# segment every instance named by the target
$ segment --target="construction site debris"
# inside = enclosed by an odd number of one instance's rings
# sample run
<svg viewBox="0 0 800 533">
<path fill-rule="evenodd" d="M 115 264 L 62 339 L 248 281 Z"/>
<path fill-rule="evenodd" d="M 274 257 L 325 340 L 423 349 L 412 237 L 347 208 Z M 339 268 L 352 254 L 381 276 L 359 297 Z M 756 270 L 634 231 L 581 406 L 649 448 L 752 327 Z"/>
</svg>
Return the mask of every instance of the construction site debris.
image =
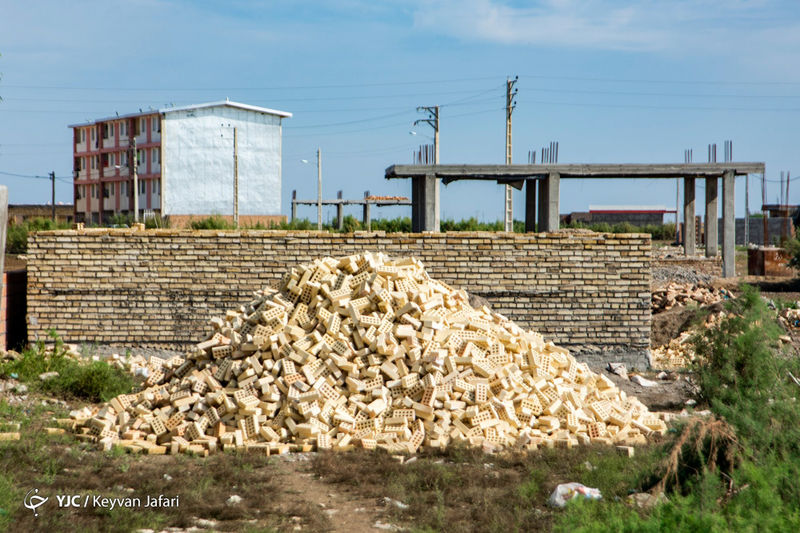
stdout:
<svg viewBox="0 0 800 533">
<path fill-rule="evenodd" d="M 651 348 L 651 365 L 654 369 L 665 370 L 676 370 L 688 368 L 695 358 L 695 353 L 690 340 L 697 332 L 699 328 L 705 329 L 717 327 L 722 320 L 728 314 L 724 311 L 709 314 L 700 326 L 696 326 L 691 329 L 680 334 L 677 338 L 673 339 L 666 345 Z"/>
<path fill-rule="evenodd" d="M 371 195 L 365 198 L 365 199 L 369 201 L 409 201 L 408 197 L 400 196 L 389 196 Z"/>
<path fill-rule="evenodd" d="M 492 451 L 504 448 L 570 447 L 592 443 L 624 445 L 640 444 L 666 431 L 665 417 L 649 412 L 646 406 L 576 360 L 568 352 L 485 307 L 474 309 L 468 303 L 468 295 L 430 277 L 420 262 L 413 258 L 391 260 L 382 254 L 366 253 L 337 259 L 325 258 L 291 269 L 273 287 L 256 292 L 252 301 L 211 320 L 209 334 L 190 355 L 165 361 L 152 357 L 145 366 L 147 378 L 140 392 L 118 396 L 103 406 L 72 411 L 66 423 L 84 440 L 98 443 L 105 450 L 117 444 L 135 452 L 154 454 L 186 452 L 204 455 L 220 450 L 239 449 L 269 454 L 313 450 L 384 449 L 392 453 L 414 452 L 422 446 L 442 448 L 457 440 Z"/>
<path fill-rule="evenodd" d="M 779 312 L 778 317 L 779 323 L 787 330 L 795 329 L 796 330 L 800 329 L 800 308 L 784 308 Z M 794 305 L 800 306 L 800 302 L 798 302 Z"/>
<path fill-rule="evenodd" d="M 600 490 L 596 488 L 591 488 L 579 483 L 569 483 L 559 484 L 552 493 L 548 501 L 551 506 L 562 508 L 566 506 L 567 501 L 578 498 L 590 500 L 598 500 L 602 498 Z"/>
<path fill-rule="evenodd" d="M 679 305 L 684 306 L 691 302 L 695 302 L 701 305 L 710 305 L 732 297 L 731 293 L 723 288 L 718 289 L 713 287 L 694 284 L 680 283 L 672 282 L 662 288 L 652 291 L 651 308 L 652 313 L 656 314 Z"/>
</svg>

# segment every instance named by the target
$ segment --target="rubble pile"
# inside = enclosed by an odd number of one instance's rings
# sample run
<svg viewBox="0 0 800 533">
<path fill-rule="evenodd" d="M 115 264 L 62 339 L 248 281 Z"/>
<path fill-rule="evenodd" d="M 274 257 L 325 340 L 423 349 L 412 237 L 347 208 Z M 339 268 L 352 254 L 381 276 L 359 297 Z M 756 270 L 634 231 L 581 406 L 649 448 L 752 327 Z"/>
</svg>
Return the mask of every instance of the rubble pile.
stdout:
<svg viewBox="0 0 800 533">
<path fill-rule="evenodd" d="M 727 316 L 727 312 L 723 311 L 722 312 L 709 314 L 705 319 L 702 325 L 693 327 L 688 331 L 681 333 L 677 338 L 673 339 L 666 345 L 655 347 L 651 349 L 651 365 L 654 369 L 663 370 L 677 370 L 686 369 L 694 360 L 696 356 L 692 344 L 689 342 L 692 337 L 698 333 L 699 329 L 708 329 L 718 327 L 721 321 Z"/>
<path fill-rule="evenodd" d="M 662 288 L 653 290 L 651 302 L 651 310 L 654 315 L 677 306 L 684 306 L 691 302 L 696 302 L 701 305 L 710 305 L 732 297 L 731 293 L 723 288 L 718 289 L 713 287 L 694 284 L 688 284 L 672 282 Z"/>
<path fill-rule="evenodd" d="M 106 450 L 115 444 L 152 454 L 187 452 L 205 454 L 222 449 L 244 449 L 274 453 L 319 449 L 383 448 L 391 452 L 415 452 L 420 446 L 443 447 L 456 440 L 493 450 L 506 447 L 571 446 L 596 442 L 623 445 L 645 443 L 648 436 L 665 432 L 665 420 L 572 357 L 565 348 L 558 347 L 484 306 L 476 310 L 469 305 L 467 293 L 431 278 L 415 258 L 391 260 L 382 254 L 366 253 L 339 259 L 326 258 L 289 270 L 275 286 L 255 293 L 253 301 L 210 321 L 210 333 L 191 354 L 166 361 L 151 357 L 142 391 L 117 397 L 100 408 L 73 410 L 69 423 L 80 438 L 96 442 Z"/>
<path fill-rule="evenodd" d="M 800 308 L 783 308 L 778 315 L 778 321 L 787 331 L 800 329 Z M 798 301 L 796 305 L 800 305 Z"/>
</svg>

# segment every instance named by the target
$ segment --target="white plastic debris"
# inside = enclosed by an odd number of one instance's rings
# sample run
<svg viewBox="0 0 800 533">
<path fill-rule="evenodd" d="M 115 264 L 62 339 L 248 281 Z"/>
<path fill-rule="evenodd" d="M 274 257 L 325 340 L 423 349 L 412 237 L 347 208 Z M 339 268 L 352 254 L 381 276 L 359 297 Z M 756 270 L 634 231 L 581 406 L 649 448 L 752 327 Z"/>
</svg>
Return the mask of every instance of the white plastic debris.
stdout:
<svg viewBox="0 0 800 533">
<path fill-rule="evenodd" d="M 600 490 L 596 488 L 591 488 L 579 483 L 571 483 L 559 484 L 555 489 L 551 495 L 548 502 L 552 506 L 562 508 L 566 505 L 567 501 L 577 498 L 581 498 L 589 500 L 598 500 L 602 498 Z"/>
<path fill-rule="evenodd" d="M 645 378 L 639 375 L 634 375 L 629 380 L 641 386 L 646 387 L 651 387 L 656 386 L 659 384 L 651 380 Z"/>
</svg>

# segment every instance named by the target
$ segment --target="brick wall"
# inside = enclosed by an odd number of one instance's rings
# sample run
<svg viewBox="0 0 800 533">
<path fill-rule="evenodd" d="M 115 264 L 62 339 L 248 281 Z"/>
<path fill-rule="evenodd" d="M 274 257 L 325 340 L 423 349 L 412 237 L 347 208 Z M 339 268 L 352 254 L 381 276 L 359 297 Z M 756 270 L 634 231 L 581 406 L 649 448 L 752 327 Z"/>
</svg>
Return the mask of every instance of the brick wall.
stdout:
<svg viewBox="0 0 800 533">
<path fill-rule="evenodd" d="M 650 235 L 597 234 L 579 231 L 542 234 L 467 233 L 419 234 L 280 232 L 243 231 L 239 232 L 159 230 L 135 233 L 129 230 L 85 230 L 34 233 L 29 239 L 28 285 L 29 339 L 44 335 L 52 327 L 68 341 L 181 348 L 202 338 L 208 319 L 249 300 L 251 292 L 278 278 L 289 267 L 324 255 L 343 256 L 370 250 L 397 256 L 413 255 L 423 260 L 432 276 L 488 299 L 496 310 L 566 347 L 625 351 L 641 355 L 648 353 L 650 329 Z"/>
</svg>

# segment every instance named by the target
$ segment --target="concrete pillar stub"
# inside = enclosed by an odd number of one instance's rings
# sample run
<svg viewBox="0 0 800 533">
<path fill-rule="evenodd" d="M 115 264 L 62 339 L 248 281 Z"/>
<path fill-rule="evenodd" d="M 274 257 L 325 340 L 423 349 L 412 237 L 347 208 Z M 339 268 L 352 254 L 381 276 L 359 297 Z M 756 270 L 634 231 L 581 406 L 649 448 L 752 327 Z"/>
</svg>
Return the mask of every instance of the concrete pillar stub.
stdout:
<svg viewBox="0 0 800 533">
<path fill-rule="evenodd" d="M 716 257 L 718 250 L 718 177 L 705 178 L 705 253 L 706 257 Z"/>
<path fill-rule="evenodd" d="M 735 176 L 734 171 L 730 170 L 725 172 L 723 179 L 723 203 L 722 210 L 723 224 L 722 247 L 723 269 L 723 277 L 735 277 L 735 210 L 734 206 L 735 184 Z"/>
<path fill-rule="evenodd" d="M 696 238 L 695 215 L 695 178 L 685 177 L 684 182 L 684 254 L 690 256 L 696 254 Z"/>
</svg>

